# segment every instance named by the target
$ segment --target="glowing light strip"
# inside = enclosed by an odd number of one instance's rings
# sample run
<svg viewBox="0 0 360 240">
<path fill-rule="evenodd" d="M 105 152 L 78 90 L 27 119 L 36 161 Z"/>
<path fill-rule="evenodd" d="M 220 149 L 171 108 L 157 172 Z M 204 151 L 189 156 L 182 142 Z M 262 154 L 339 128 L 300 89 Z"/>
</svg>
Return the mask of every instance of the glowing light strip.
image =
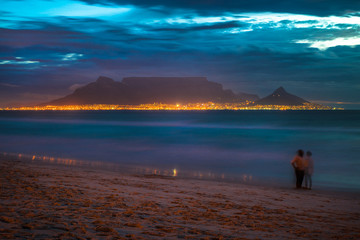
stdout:
<svg viewBox="0 0 360 240">
<path fill-rule="evenodd" d="M 152 104 L 130 105 L 108 105 L 104 104 L 86 105 L 75 105 L 53 106 L 50 105 L 46 106 L 24 107 L 14 108 L 0 108 L 0 110 L 29 111 L 84 111 L 107 110 L 128 110 L 151 111 L 192 111 L 215 110 L 338 110 L 342 108 L 336 108 L 310 103 L 305 103 L 302 105 L 297 106 L 279 105 L 254 105 L 254 102 L 249 101 L 242 103 L 211 103 L 213 102 L 205 103 L 179 104 L 166 104 L 156 103 Z"/>
</svg>

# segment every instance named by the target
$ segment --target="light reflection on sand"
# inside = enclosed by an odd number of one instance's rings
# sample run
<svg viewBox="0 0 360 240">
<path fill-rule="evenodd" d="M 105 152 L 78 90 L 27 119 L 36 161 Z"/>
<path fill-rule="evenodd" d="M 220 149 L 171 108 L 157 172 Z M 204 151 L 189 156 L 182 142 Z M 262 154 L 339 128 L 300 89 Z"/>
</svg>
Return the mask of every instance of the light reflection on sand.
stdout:
<svg viewBox="0 0 360 240">
<path fill-rule="evenodd" d="M 15 157 L 14 158 L 36 162 L 36 161 L 40 162 L 53 164 L 70 166 L 89 167 L 99 169 L 109 169 L 113 171 L 119 171 L 136 174 L 147 176 L 156 176 L 175 177 L 173 178 L 179 177 L 203 179 L 232 180 L 234 180 L 223 173 L 219 174 L 209 171 L 181 171 L 177 168 L 167 169 L 163 169 L 151 167 L 138 166 L 124 165 L 114 163 L 97 161 L 88 161 L 75 159 L 54 157 L 50 156 L 34 155 L 18 153 L 8 153 L 4 152 L 0 155 L 6 156 Z M 242 174 L 237 177 L 236 180 L 246 183 L 250 183 L 253 182 L 253 176 L 250 174 Z"/>
</svg>

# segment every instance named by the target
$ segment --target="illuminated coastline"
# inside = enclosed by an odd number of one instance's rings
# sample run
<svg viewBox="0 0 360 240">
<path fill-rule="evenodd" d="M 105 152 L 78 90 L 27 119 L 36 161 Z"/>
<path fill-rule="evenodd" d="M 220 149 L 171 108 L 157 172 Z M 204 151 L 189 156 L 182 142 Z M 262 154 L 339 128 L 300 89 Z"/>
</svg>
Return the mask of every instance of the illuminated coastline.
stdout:
<svg viewBox="0 0 360 240">
<path fill-rule="evenodd" d="M 341 108 L 337 108 L 311 103 L 306 103 L 302 105 L 295 106 L 285 105 L 255 105 L 254 102 L 247 101 L 243 103 L 215 103 L 211 102 L 203 103 L 175 104 L 169 104 L 155 103 L 151 104 L 129 105 L 115 105 L 103 104 L 81 105 L 70 105 L 56 106 L 50 105 L 44 106 L 22 107 L 12 107 L 0 108 L 0 110 L 13 111 L 75 111 L 82 110 L 80 111 L 109 110 L 129 110 L 152 111 L 162 110 L 171 111 L 190 111 L 213 110 L 344 110 Z"/>
</svg>

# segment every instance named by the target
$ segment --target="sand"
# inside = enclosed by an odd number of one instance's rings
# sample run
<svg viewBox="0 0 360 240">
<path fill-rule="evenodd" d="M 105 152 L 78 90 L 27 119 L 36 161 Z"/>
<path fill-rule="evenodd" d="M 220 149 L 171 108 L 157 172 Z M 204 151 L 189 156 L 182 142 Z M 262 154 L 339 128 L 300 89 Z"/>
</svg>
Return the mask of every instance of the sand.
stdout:
<svg viewBox="0 0 360 240">
<path fill-rule="evenodd" d="M 305 190 L 270 188 L 232 183 L 150 175 L 134 175 L 89 168 L 35 163 L 30 161 L 9 159 L 0 159 L 0 239 L 360 239 L 360 198 L 358 193 L 350 194 L 331 194 L 313 190 Z"/>
</svg>

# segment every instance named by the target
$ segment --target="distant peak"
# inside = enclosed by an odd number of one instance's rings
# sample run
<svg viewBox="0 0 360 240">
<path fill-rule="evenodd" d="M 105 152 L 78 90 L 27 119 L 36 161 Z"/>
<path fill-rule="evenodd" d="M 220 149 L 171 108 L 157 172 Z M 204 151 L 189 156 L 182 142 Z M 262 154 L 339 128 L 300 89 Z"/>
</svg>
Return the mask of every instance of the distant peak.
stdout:
<svg viewBox="0 0 360 240">
<path fill-rule="evenodd" d="M 302 105 L 307 102 L 307 101 L 301 98 L 287 92 L 286 91 L 283 87 L 279 87 L 279 88 L 275 90 L 272 94 L 263 98 L 256 102 L 261 105 L 294 105 L 294 106 L 298 105 Z"/>
<path fill-rule="evenodd" d="M 104 76 L 99 76 L 96 82 L 99 83 L 111 83 L 116 82 L 112 79 Z"/>
<path fill-rule="evenodd" d="M 274 91 L 276 92 L 286 92 L 284 88 L 282 86 L 280 87 L 279 88 Z"/>
<path fill-rule="evenodd" d="M 273 94 L 277 95 L 281 95 L 288 94 L 286 90 L 282 87 L 280 87 L 274 91 Z"/>
</svg>

